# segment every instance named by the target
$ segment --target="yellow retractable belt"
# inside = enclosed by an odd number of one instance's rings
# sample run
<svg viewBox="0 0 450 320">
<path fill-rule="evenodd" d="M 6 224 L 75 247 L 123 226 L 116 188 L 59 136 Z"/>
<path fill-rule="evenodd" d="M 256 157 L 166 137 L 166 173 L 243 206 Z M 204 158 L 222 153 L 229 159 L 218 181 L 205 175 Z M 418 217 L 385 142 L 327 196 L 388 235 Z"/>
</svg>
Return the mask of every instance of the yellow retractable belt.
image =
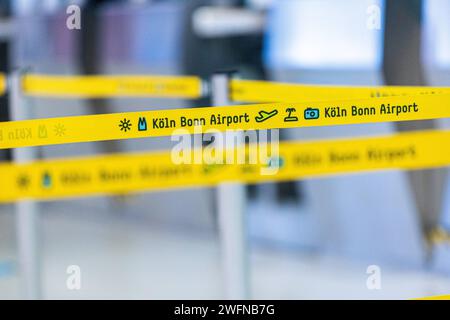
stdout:
<svg viewBox="0 0 450 320">
<path fill-rule="evenodd" d="M 148 191 L 150 190 L 209 186 L 228 181 L 240 181 L 250 183 L 297 179 L 385 169 L 416 169 L 440 167 L 450 165 L 450 131 L 420 131 L 389 136 L 352 139 L 338 139 L 323 141 L 299 142 L 284 142 L 280 144 L 278 156 L 271 154 L 265 150 L 248 148 L 247 155 L 263 154 L 271 157 L 258 156 L 253 164 L 204 164 L 176 164 L 171 152 L 157 152 L 134 154 L 121 154 L 83 158 L 49 160 L 26 164 L 0 164 L 0 202 L 9 202 L 21 199 L 54 199 L 66 197 Z M 196 149 L 204 158 L 208 159 L 206 150 Z M 229 149 L 235 152 L 243 149 Z"/>
<path fill-rule="evenodd" d="M 5 74 L 0 73 L 0 95 L 3 95 L 5 93 L 6 89 L 6 84 L 7 82 Z"/>
<path fill-rule="evenodd" d="M 324 85 L 294 84 L 273 82 L 235 79 L 230 82 L 231 101 L 260 103 L 267 102 L 289 102 L 312 101 L 340 100 L 345 99 L 361 99 L 379 97 L 384 97 L 427 94 L 450 94 L 450 88 L 446 87 L 396 86 L 336 86 Z"/>
<path fill-rule="evenodd" d="M 428 238 L 429 242 L 433 245 L 446 244 L 450 244 L 450 234 L 448 231 L 441 227 L 436 227 L 429 233 Z"/>
<path fill-rule="evenodd" d="M 440 295 L 438 296 L 429 296 L 421 298 L 413 299 L 416 300 L 450 300 L 450 295 Z"/>
<path fill-rule="evenodd" d="M 23 90 L 24 94 L 32 96 L 62 97 L 66 98 L 70 97 L 93 98 L 122 97 L 137 97 L 190 98 L 194 99 L 202 96 L 202 82 L 200 78 L 192 76 L 68 76 L 34 75 L 24 75 L 22 79 Z"/>
<path fill-rule="evenodd" d="M 433 119 L 450 117 L 450 95 L 416 95 L 418 96 L 386 97 L 371 99 L 321 102 L 283 103 L 180 109 L 94 115 L 6 122 L 0 123 L 0 149 L 20 147 L 109 140 L 138 138 L 198 133 L 213 130 L 224 131 L 228 129 L 239 130 L 286 128 L 322 126 Z"/>
</svg>

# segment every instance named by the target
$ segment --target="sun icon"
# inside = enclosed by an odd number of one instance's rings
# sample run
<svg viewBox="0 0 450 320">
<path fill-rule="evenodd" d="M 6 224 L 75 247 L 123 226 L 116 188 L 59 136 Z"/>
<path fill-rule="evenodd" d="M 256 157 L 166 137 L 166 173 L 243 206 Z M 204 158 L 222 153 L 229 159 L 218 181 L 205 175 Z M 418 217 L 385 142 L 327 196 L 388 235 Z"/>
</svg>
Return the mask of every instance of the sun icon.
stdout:
<svg viewBox="0 0 450 320">
<path fill-rule="evenodd" d="M 120 120 L 119 126 L 121 131 L 127 132 L 127 131 L 131 130 L 131 125 L 132 127 L 131 121 L 125 118 L 122 120 Z"/>
<path fill-rule="evenodd" d="M 54 126 L 54 131 L 56 136 L 61 137 L 65 135 L 66 130 L 65 126 L 61 124 L 58 124 Z"/>
</svg>

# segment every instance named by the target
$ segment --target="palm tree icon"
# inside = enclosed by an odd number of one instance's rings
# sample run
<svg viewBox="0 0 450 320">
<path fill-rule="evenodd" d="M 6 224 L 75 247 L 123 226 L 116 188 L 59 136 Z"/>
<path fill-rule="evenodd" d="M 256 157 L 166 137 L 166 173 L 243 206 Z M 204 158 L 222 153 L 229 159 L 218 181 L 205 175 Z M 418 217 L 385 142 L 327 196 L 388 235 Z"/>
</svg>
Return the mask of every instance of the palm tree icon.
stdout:
<svg viewBox="0 0 450 320">
<path fill-rule="evenodd" d="M 296 116 L 292 116 L 292 113 L 296 112 L 296 109 L 294 108 L 287 108 L 286 111 L 288 114 L 284 119 L 285 122 L 293 122 L 298 121 L 298 117 Z"/>
</svg>

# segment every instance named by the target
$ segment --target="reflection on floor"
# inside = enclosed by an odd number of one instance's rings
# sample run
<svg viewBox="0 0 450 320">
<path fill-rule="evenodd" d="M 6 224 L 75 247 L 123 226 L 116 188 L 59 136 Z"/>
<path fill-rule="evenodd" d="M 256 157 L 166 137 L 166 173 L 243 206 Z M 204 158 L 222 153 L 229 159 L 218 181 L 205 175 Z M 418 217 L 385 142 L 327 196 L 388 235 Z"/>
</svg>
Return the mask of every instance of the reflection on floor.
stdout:
<svg viewBox="0 0 450 320">
<path fill-rule="evenodd" d="M 223 299 L 221 278 L 220 253 L 215 228 L 186 227 L 152 222 L 141 217 L 130 218 L 127 214 L 101 213 L 81 207 L 67 205 L 62 212 L 61 206 L 47 205 L 42 217 L 44 298 L 73 299 L 166 299 Z M 366 264 L 351 263 L 343 260 L 269 246 L 265 243 L 252 243 L 251 261 L 253 297 L 257 299 L 312 299 L 317 298 L 330 299 L 334 298 L 347 299 L 401 299 L 450 293 L 450 277 L 421 271 L 391 269 L 382 265 L 382 290 L 368 290 L 366 286 Z M 0 263 L 7 266 L 16 261 L 14 233 L 14 220 L 11 207 L 1 206 L 0 211 Z M 0 268 L 4 271 L 0 276 L 0 299 L 18 298 L 18 276 L 9 274 L 8 268 Z M 66 268 L 70 265 L 79 265 L 81 269 L 81 291 L 71 291 L 66 288 Z"/>
</svg>

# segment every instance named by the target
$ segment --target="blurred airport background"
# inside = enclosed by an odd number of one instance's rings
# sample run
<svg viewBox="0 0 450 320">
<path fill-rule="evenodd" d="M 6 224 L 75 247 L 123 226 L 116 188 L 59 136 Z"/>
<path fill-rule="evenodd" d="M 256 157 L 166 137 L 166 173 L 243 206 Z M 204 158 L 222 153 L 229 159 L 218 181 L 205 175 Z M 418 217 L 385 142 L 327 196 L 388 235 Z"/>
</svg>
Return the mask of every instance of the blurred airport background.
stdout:
<svg viewBox="0 0 450 320">
<path fill-rule="evenodd" d="M 33 0 L 0 0 L 0 71 L 6 72 L 19 68 L 50 74 L 144 74 L 197 75 L 207 80 L 216 70 L 236 70 L 241 78 L 312 84 L 450 86 L 450 2 L 446 0 L 102 0 L 95 1 Z M 359 299 L 401 299 L 450 293 L 450 243 L 431 243 L 428 236 L 437 229 L 450 231 L 450 191 L 446 169 L 410 172 L 388 171 L 248 186 L 246 215 L 249 241 L 251 297 L 263 299 Z M 87 299 L 209 299 L 225 298 L 214 191 L 211 187 L 111 197 L 96 197 L 40 203 L 41 213 L 39 220 L 42 298 Z M 35 118 L 212 105 L 205 97 L 196 101 L 164 99 L 69 100 L 37 99 L 30 100 Z M 0 299 L 21 298 L 14 205 L 0 205 Z M 281 131 L 282 140 L 291 140 L 372 135 L 427 128 L 449 128 L 449 121 L 417 121 L 399 124 L 393 123 L 315 128 L 286 129 Z M 173 143 L 170 137 L 41 147 L 38 151 L 41 158 L 170 148 Z M 81 31 L 66 28 L 67 8 L 72 3 L 82 8 Z M 71 265 L 81 266 L 82 286 L 80 290 L 68 290 L 66 268 Z M 371 290 L 367 284 L 372 264 L 381 269 L 381 290 Z M 1 121 L 8 120 L 8 95 L 0 100 Z M 11 152 L 1 152 L 2 161 L 10 160 Z"/>
</svg>

